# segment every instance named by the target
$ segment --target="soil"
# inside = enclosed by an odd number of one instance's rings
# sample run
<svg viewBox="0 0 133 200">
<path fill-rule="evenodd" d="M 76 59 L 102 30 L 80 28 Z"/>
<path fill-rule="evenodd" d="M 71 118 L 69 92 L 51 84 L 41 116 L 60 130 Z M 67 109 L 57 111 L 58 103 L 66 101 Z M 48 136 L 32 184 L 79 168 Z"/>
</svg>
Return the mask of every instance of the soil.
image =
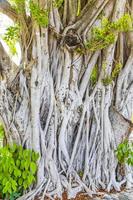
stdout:
<svg viewBox="0 0 133 200">
<path fill-rule="evenodd" d="M 62 198 L 62 200 L 93 200 L 97 199 L 97 197 L 101 199 L 102 200 L 106 193 L 108 195 L 114 194 L 118 194 L 117 195 L 121 193 L 122 192 L 126 192 L 126 189 L 124 185 L 123 187 L 122 185 L 121 190 L 120 192 L 116 191 L 113 189 L 109 192 L 108 192 L 104 190 L 102 190 L 102 189 L 97 192 L 97 195 L 93 195 L 93 196 L 92 198 L 87 195 L 83 194 L 85 193 L 80 193 L 74 198 L 68 199 L 68 197 L 67 192 L 64 192 Z M 41 199 L 41 195 L 40 197 L 37 197 L 33 200 L 39 200 Z M 50 198 L 46 197 L 45 196 L 44 200 L 50 200 Z M 59 198 L 55 198 L 54 200 L 60 200 Z"/>
</svg>

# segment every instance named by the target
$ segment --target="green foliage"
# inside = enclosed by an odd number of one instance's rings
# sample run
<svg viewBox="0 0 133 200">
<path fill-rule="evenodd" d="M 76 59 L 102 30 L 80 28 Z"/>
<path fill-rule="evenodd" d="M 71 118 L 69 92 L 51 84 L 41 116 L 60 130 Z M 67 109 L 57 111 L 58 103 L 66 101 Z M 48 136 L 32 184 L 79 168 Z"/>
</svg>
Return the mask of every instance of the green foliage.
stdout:
<svg viewBox="0 0 133 200">
<path fill-rule="evenodd" d="M 20 32 L 20 28 L 18 24 L 16 24 L 16 25 L 8 27 L 4 36 L 3 39 L 9 47 L 10 50 L 13 55 L 17 54 L 16 46 L 17 40 L 18 42 Z"/>
<path fill-rule="evenodd" d="M 31 14 L 33 18 L 39 26 L 46 27 L 48 26 L 48 10 L 41 9 L 38 4 L 37 4 L 32 1 L 30 1 L 30 8 Z"/>
<path fill-rule="evenodd" d="M 133 166 L 133 143 L 129 143 L 126 139 L 123 143 L 119 144 L 115 152 L 118 160 L 119 162 L 119 163 L 123 164 L 125 163 L 129 165 Z"/>
<path fill-rule="evenodd" d="M 95 85 L 97 81 L 98 77 L 98 66 L 96 64 L 93 69 L 90 77 L 90 82 L 91 80 L 92 85 Z"/>
<path fill-rule="evenodd" d="M 5 133 L 4 132 L 4 128 L 2 124 L 0 122 L 0 140 L 3 139 L 4 139 Z"/>
<path fill-rule="evenodd" d="M 112 83 L 112 77 L 107 75 L 103 80 L 102 78 L 103 85 L 107 86 L 108 85 Z"/>
<path fill-rule="evenodd" d="M 133 23 L 131 16 L 129 14 L 125 14 L 124 16 L 120 18 L 117 22 L 112 24 L 112 28 L 114 28 L 114 29 L 119 31 L 124 32 L 132 31 L 133 29 L 132 30 L 133 26 L 132 27 Z"/>
<path fill-rule="evenodd" d="M 29 188 L 29 186 L 35 182 L 36 180 L 37 162 L 39 155 L 32 150 L 28 149 L 23 149 L 22 146 L 19 146 L 15 144 L 11 146 L 8 145 L 2 148 L 0 148 L 0 192 L 5 195 L 12 200 L 15 199 L 16 196 L 20 195 L 21 192 Z"/>
<path fill-rule="evenodd" d="M 122 64 L 120 62 L 116 63 L 116 64 L 113 71 L 112 70 L 112 75 L 111 75 L 113 80 L 115 78 L 116 78 L 121 70 L 122 68 Z"/>
<path fill-rule="evenodd" d="M 104 49 L 105 48 L 111 44 L 113 44 L 115 40 L 115 36 L 114 33 L 108 33 L 108 35 L 104 29 L 103 30 L 98 28 L 94 28 L 92 32 L 92 36 L 93 34 L 91 41 L 90 41 L 85 44 L 86 48 L 90 50 L 91 51 L 95 51 L 100 49 Z"/>
<path fill-rule="evenodd" d="M 65 0 L 54 0 L 53 3 L 54 6 L 58 8 L 59 8 L 63 5 L 64 1 Z"/>
<path fill-rule="evenodd" d="M 8 1 L 16 11 L 20 14 L 20 13 L 24 13 L 25 9 L 25 0 L 8 0 Z"/>
<path fill-rule="evenodd" d="M 32 17 L 38 25 L 43 27 L 47 27 L 48 23 L 48 10 L 42 9 L 40 7 L 37 3 L 33 2 L 33 0 L 28 0 L 30 1 L 24 0 L 8 0 L 11 4 L 14 9 L 20 14 L 25 14 L 26 12 L 26 6 L 28 5 L 30 12 L 30 13 Z M 63 0 L 57 0 L 57 6 L 60 6 L 63 2 Z"/>
<path fill-rule="evenodd" d="M 112 83 L 112 82 L 118 75 L 122 68 L 122 64 L 119 62 L 116 63 L 111 75 L 106 75 L 106 68 L 104 65 L 103 68 L 105 78 L 102 79 L 103 84 L 106 86 Z"/>
<path fill-rule="evenodd" d="M 105 48 L 111 44 L 113 44 L 115 42 L 115 38 L 116 34 L 120 32 L 124 32 L 131 31 L 132 29 L 132 20 L 130 15 L 129 14 L 125 14 L 124 16 L 119 19 L 115 22 L 110 22 L 107 18 L 103 18 L 102 20 L 101 27 L 96 27 L 92 29 L 92 39 L 85 44 L 86 48 L 90 50 L 91 51 L 95 51 L 100 49 L 104 49 Z"/>
</svg>

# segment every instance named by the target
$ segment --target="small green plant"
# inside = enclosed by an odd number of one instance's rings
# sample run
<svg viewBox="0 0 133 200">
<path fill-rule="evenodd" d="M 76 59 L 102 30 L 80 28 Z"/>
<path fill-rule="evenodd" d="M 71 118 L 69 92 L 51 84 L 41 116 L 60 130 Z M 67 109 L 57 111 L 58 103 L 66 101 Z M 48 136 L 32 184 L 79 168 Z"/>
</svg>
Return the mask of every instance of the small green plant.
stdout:
<svg viewBox="0 0 133 200">
<path fill-rule="evenodd" d="M 46 27 L 48 26 L 48 10 L 41 9 L 38 4 L 37 4 L 32 1 L 30 1 L 30 8 L 31 14 L 33 18 L 39 26 Z"/>
<path fill-rule="evenodd" d="M 28 8 L 32 17 L 39 26 L 46 27 L 48 26 L 48 10 L 44 9 L 41 9 L 39 5 L 32 0 L 27 1 L 25 0 L 8 0 L 9 2 L 16 11 L 17 12 L 21 15 L 22 13 L 22 15 L 26 13 L 26 9 L 28 4 Z M 63 2 L 62 0 L 58 0 L 56 4 L 58 5 L 56 6 L 60 6 L 61 2 Z"/>
<path fill-rule="evenodd" d="M 115 41 L 115 35 L 120 32 L 124 32 L 131 31 L 132 29 L 132 20 L 130 15 L 128 14 L 126 14 L 123 16 L 115 22 L 110 22 L 107 18 L 103 18 L 101 23 L 101 27 L 96 27 L 92 29 L 92 39 L 85 44 L 86 48 L 90 50 L 91 51 L 95 51 L 100 49 L 104 49 L 105 48 L 111 44 L 113 44 Z"/>
<path fill-rule="evenodd" d="M 107 76 L 103 79 L 102 80 L 104 86 L 110 85 L 112 82 L 112 77 L 108 75 L 105 75 Z"/>
<path fill-rule="evenodd" d="M 106 75 L 106 66 L 103 66 L 103 69 L 105 78 L 102 79 L 103 84 L 106 86 L 112 83 L 113 80 L 118 76 L 120 71 L 121 71 L 122 67 L 122 64 L 120 62 L 116 62 L 115 66 L 111 74 L 112 75 Z"/>
<path fill-rule="evenodd" d="M 3 194 L 4 198 L 12 200 L 10 199 L 12 199 L 21 194 L 22 194 L 23 191 L 27 189 L 36 181 L 37 163 L 36 163 L 38 159 L 39 155 L 32 150 L 28 149 L 23 149 L 23 147 L 15 144 L 11 146 L 9 145 L 8 145 L 2 148 L 0 148 L 0 193 Z"/>
<path fill-rule="evenodd" d="M 91 84 L 94 85 L 96 84 L 98 77 L 98 67 L 99 66 L 95 65 L 92 71 L 90 78 Z"/>
<path fill-rule="evenodd" d="M 115 65 L 114 70 L 113 70 L 111 75 L 112 77 L 112 79 L 114 79 L 118 76 L 120 71 L 121 71 L 122 67 L 122 64 L 119 62 L 118 61 Z"/>
<path fill-rule="evenodd" d="M 119 162 L 119 163 L 123 164 L 127 163 L 126 164 L 133 166 L 133 143 L 131 143 L 126 140 L 122 143 L 120 144 L 119 144 L 115 152 L 118 160 Z"/>
<path fill-rule="evenodd" d="M 18 42 L 20 32 L 20 28 L 18 24 L 16 24 L 16 25 L 8 27 L 4 36 L 3 39 L 9 47 L 10 50 L 13 55 L 17 54 L 16 46 L 17 40 Z"/>
</svg>

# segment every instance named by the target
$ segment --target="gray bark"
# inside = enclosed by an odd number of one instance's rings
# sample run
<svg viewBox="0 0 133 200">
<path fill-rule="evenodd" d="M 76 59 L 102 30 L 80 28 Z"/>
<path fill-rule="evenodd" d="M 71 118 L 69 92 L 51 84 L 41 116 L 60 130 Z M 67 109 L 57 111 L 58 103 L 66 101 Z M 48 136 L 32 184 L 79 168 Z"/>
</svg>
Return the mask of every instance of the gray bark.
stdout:
<svg viewBox="0 0 133 200">
<path fill-rule="evenodd" d="M 130 120 L 132 113 L 131 107 L 133 90 L 132 84 L 133 80 L 132 66 L 132 45 L 129 49 L 126 61 L 122 63 L 123 67 L 118 79 L 114 80 L 112 84 L 104 85 L 102 81 L 104 77 L 103 64 L 106 63 L 106 72 L 109 76 L 113 69 L 116 52 L 120 35 L 116 35 L 116 42 L 103 50 L 99 50 L 93 53 L 88 51 L 84 54 L 78 53 L 74 48 L 88 39 L 88 33 L 95 23 L 99 21 L 99 15 L 105 10 L 106 15 L 115 21 L 123 15 L 126 9 L 127 0 L 105 1 L 90 1 L 81 3 L 81 16 L 76 16 L 76 9 L 77 1 L 64 1 L 64 6 L 63 17 L 60 16 L 60 10 L 51 6 L 49 24 L 48 28 L 33 26 L 30 31 L 25 16 L 18 17 L 18 20 L 22 20 L 22 25 L 26 28 L 22 31 L 20 43 L 23 50 L 21 67 L 17 68 L 10 60 L 7 56 L 2 46 L 0 46 L 0 71 L 1 75 L 0 86 L 0 117 L 5 127 L 7 142 L 13 142 L 20 143 L 26 148 L 32 148 L 40 154 L 40 159 L 38 163 L 37 185 L 34 189 L 19 199 L 32 199 L 36 195 L 43 191 L 43 195 L 52 198 L 56 195 L 60 197 L 65 189 L 70 197 L 74 197 L 78 192 L 85 191 L 91 196 L 97 192 L 101 188 L 109 191 L 114 188 L 118 192 L 126 179 L 126 174 L 121 181 L 117 181 L 120 175 L 117 171 L 118 163 L 114 151 L 117 147 L 117 145 L 130 135 L 133 126 Z M 99 76 L 95 86 L 91 85 L 90 78 L 94 65 L 98 65 L 99 71 Z M 4 1 L 0 1 L 0 10 L 5 13 L 5 11 L 9 13 L 3 6 Z M 47 8 L 47 1 L 40 1 L 40 6 Z M 121 60 L 125 59 L 123 51 L 119 49 Z M 121 45 L 124 50 L 125 39 L 123 39 Z M 130 172 L 130 180 L 128 179 L 127 183 L 131 182 L 132 177 Z M 131 37 L 128 37 L 131 45 Z M 81 171 L 83 176 L 79 177 Z"/>
</svg>

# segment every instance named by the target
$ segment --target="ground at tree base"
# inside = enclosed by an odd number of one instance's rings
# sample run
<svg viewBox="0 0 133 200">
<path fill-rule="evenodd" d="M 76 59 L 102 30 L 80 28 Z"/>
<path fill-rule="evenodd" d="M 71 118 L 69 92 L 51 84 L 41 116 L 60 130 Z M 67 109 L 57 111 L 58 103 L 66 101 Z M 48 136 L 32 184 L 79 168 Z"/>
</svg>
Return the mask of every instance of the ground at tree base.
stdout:
<svg viewBox="0 0 133 200">
<path fill-rule="evenodd" d="M 94 196 L 93 198 L 87 196 L 83 194 L 80 194 L 75 197 L 77 198 L 73 198 L 70 200 L 133 200 L 133 189 L 131 190 L 123 190 L 122 192 L 118 193 L 108 193 L 108 194 L 104 192 L 99 192 L 99 195 L 98 196 Z M 63 196 L 62 200 L 68 200 L 66 191 L 63 195 Z M 44 198 L 44 200 L 51 200 L 48 198 Z M 41 198 L 37 198 L 34 200 L 39 200 L 42 198 L 40 197 Z M 59 200 L 61 199 L 57 199 L 57 198 L 54 200 Z"/>
</svg>

